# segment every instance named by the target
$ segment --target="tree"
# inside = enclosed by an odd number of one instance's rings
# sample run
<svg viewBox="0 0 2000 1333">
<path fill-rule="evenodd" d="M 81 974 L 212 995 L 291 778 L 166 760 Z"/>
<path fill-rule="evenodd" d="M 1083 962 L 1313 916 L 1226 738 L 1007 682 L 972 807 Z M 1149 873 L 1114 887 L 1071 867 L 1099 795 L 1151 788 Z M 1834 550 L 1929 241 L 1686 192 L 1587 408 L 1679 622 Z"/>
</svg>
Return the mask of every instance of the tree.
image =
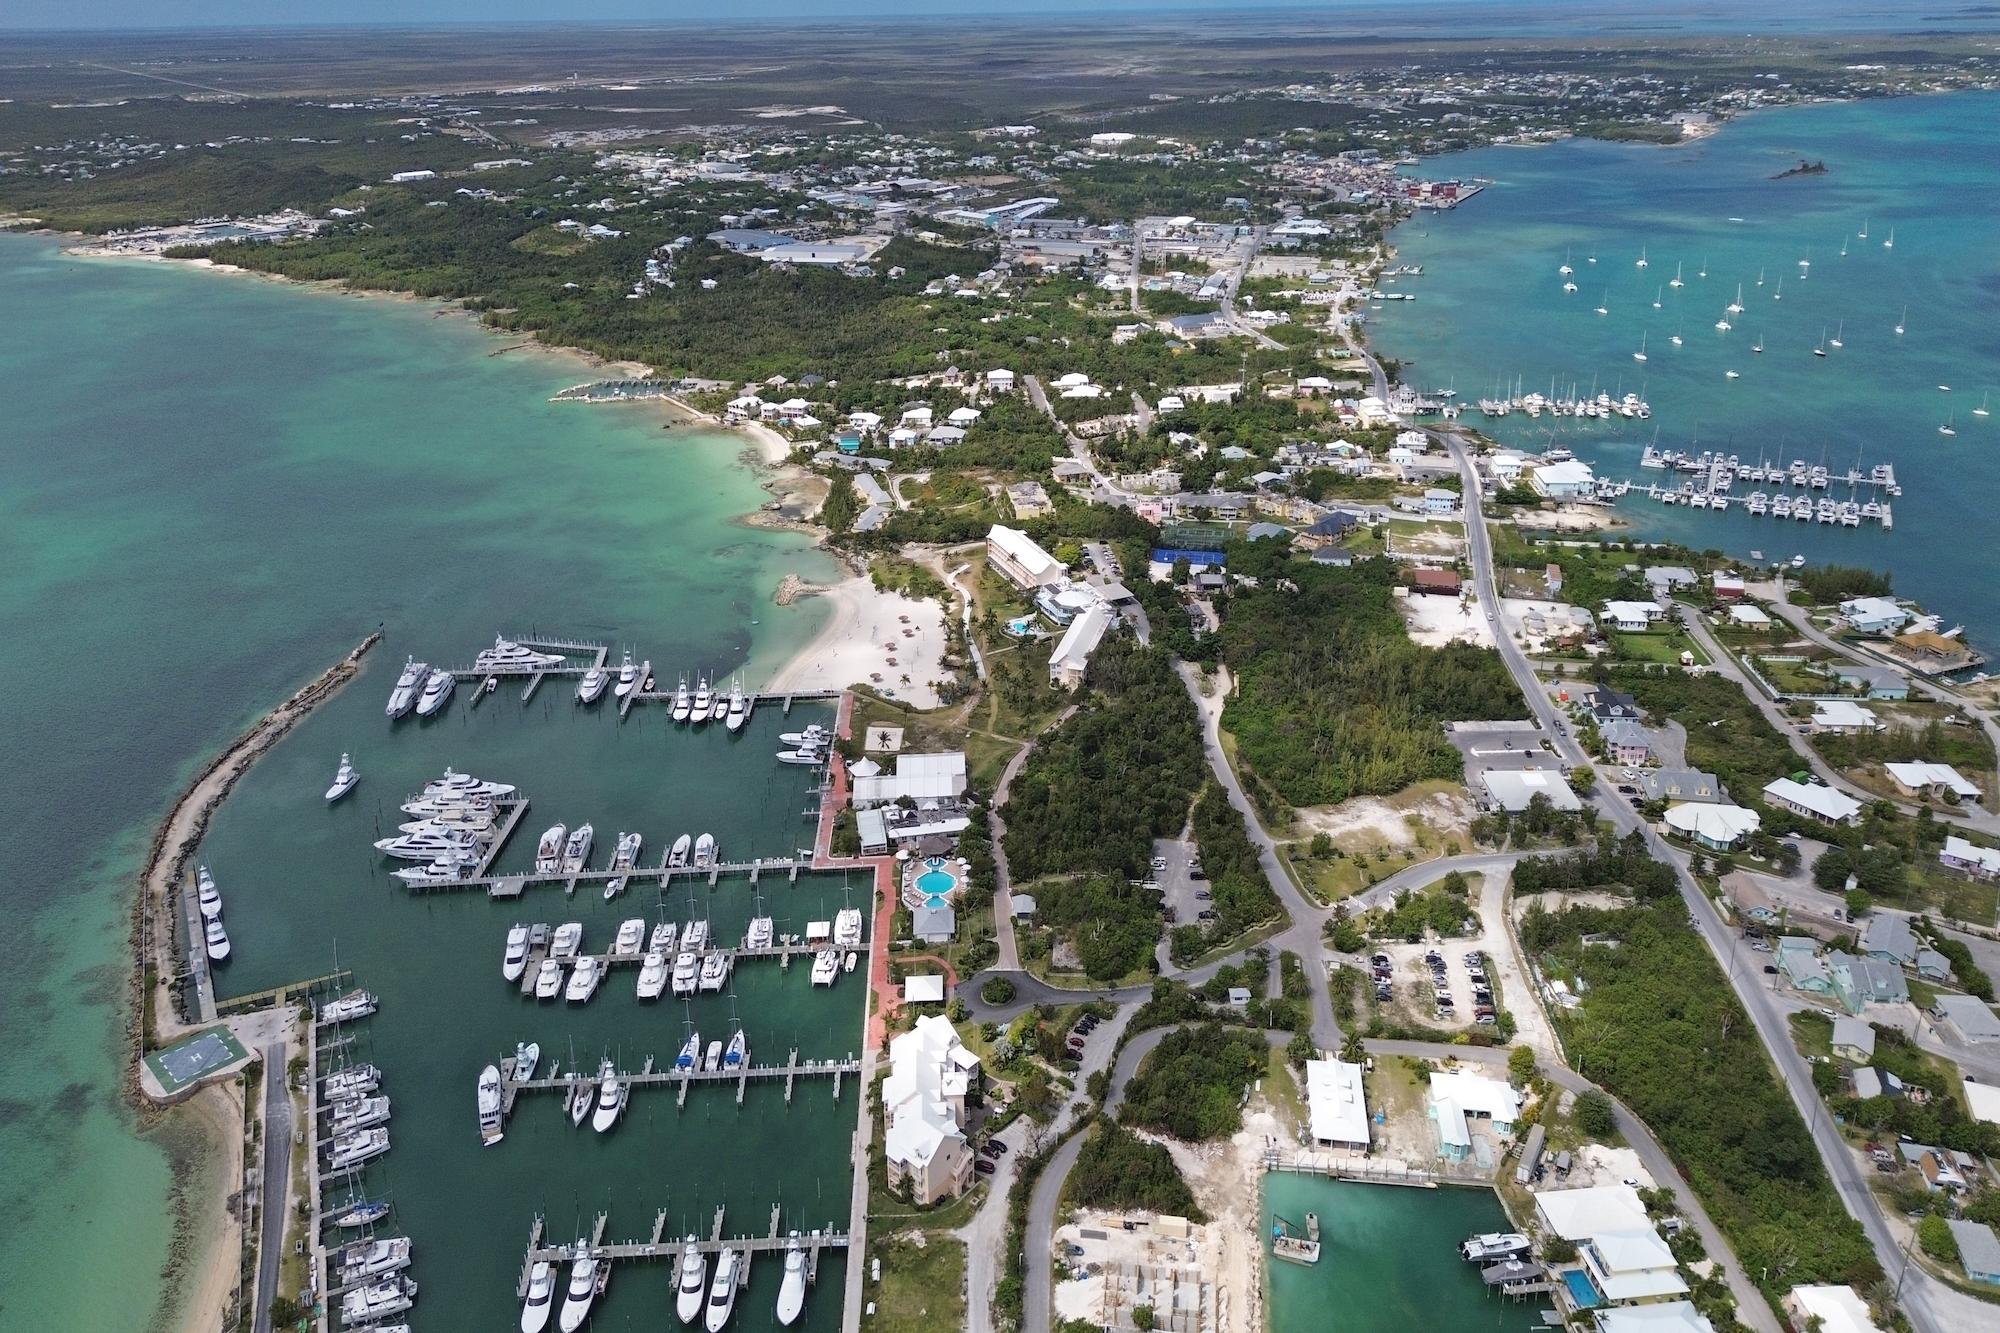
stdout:
<svg viewBox="0 0 2000 1333">
<path fill-rule="evenodd" d="M 1847 914 L 1850 920 L 1858 920 L 1869 911 L 1873 903 L 1873 897 L 1864 889 L 1858 886 L 1846 892 L 1845 898 Z"/>
<path fill-rule="evenodd" d="M 1334 845 L 1330 835 L 1324 832 L 1315 834 L 1310 841 L 1307 854 L 1314 859 L 1324 860 L 1332 856 L 1334 849 Z"/>
<path fill-rule="evenodd" d="M 1600 1091 L 1593 1089 L 1582 1093 L 1576 1101 L 1575 1115 L 1578 1126 L 1583 1132 L 1594 1138 L 1606 1138 L 1615 1131 L 1615 1115 L 1613 1105 L 1609 1097 Z"/>
<path fill-rule="evenodd" d="M 1586 765 L 1571 769 L 1568 774 L 1569 785 L 1576 794 L 1582 797 L 1589 797 L 1596 787 L 1597 775 L 1595 769 Z"/>
<path fill-rule="evenodd" d="M 1135 1327 L 1140 1330 L 1147 1331 L 1152 1330 L 1155 1326 L 1155 1314 L 1153 1308 L 1149 1305 L 1135 1305 L 1130 1313 Z"/>
<path fill-rule="evenodd" d="M 1944 1262 L 1956 1264 L 1960 1258 L 1957 1243 L 1945 1219 L 1938 1214 L 1929 1214 L 1919 1223 L 1917 1231 L 1919 1244 L 1927 1255 Z"/>
<path fill-rule="evenodd" d="M 269 1311 L 272 1322 L 275 1327 L 283 1327 L 295 1325 L 304 1317 L 304 1312 L 294 1299 L 280 1294 L 271 1301 Z"/>
<path fill-rule="evenodd" d="M 1359 1031 L 1351 1029 L 1345 1035 L 1341 1052 L 1341 1060 L 1351 1063 L 1362 1063 L 1366 1056 L 1365 1046 Z"/>
<path fill-rule="evenodd" d="M 1523 1044 L 1512 1048 L 1509 1055 L 1508 1064 L 1510 1076 L 1517 1085 L 1525 1086 L 1534 1076 L 1537 1070 L 1537 1060 L 1532 1049 Z"/>
</svg>

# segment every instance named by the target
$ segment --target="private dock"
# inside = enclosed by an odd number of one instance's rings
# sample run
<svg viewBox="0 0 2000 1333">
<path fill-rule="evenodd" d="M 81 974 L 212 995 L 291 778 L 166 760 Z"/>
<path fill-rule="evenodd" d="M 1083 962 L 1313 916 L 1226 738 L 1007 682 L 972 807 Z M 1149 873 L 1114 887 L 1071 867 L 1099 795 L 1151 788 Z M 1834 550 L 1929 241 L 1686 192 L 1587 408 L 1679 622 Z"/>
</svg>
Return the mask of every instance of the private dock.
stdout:
<svg viewBox="0 0 2000 1333">
<path fill-rule="evenodd" d="M 678 1260 L 690 1241 L 666 1239 L 667 1208 L 657 1210 L 648 1240 L 626 1243 L 606 1243 L 603 1238 L 609 1215 L 601 1211 L 594 1220 L 589 1239 L 565 1245 L 545 1246 L 545 1223 L 540 1213 L 534 1218 L 517 1285 L 517 1299 L 525 1299 L 534 1265 L 539 1262 L 563 1265 L 587 1252 L 606 1268 L 613 1261 Z M 845 1249 L 851 1243 L 848 1233 L 827 1228 L 800 1231 L 795 1238 L 782 1233 L 780 1207 L 773 1205 L 767 1232 L 761 1236 L 742 1235 L 731 1238 L 724 1236 L 725 1209 L 716 1207 L 707 1238 L 691 1242 L 704 1257 L 734 1249 L 746 1259 L 738 1268 L 739 1288 L 748 1284 L 751 1257 L 761 1254 L 782 1254 L 796 1241 L 807 1254 L 807 1283 L 815 1283 L 823 1249 Z"/>
<path fill-rule="evenodd" d="M 641 1072 L 619 1072 L 618 1079 L 631 1088 L 673 1087 L 676 1091 L 677 1106 L 685 1106 L 689 1088 L 695 1084 L 734 1084 L 738 1104 L 743 1103 L 749 1082 L 783 1080 L 787 1105 L 791 1103 L 798 1078 L 831 1077 L 834 1099 L 839 1100 L 843 1078 L 860 1073 L 861 1063 L 857 1058 L 800 1061 L 794 1047 L 783 1065 L 747 1065 L 738 1069 L 655 1069 L 650 1058 Z M 502 1122 L 511 1115 L 518 1096 L 523 1092 L 560 1091 L 559 1105 L 564 1107 L 578 1084 L 596 1084 L 597 1073 L 580 1071 L 543 1078 L 517 1078 L 510 1061 L 503 1062 L 502 1087 Z"/>
<path fill-rule="evenodd" d="M 609 667 L 610 645 L 593 641 L 535 635 L 523 637 L 504 636 L 523 647 L 545 653 L 559 653 L 572 660 L 556 666 L 519 665 L 481 668 L 473 665 L 441 666 L 459 682 L 473 686 L 472 695 L 476 703 L 486 679 L 525 682 L 521 697 L 524 704 L 530 701 L 544 680 L 551 677 L 577 679 L 592 670 L 616 670 Z M 841 689 L 796 689 L 749 692 L 745 696 L 752 709 L 759 704 L 777 703 L 788 715 L 794 702 L 832 702 L 840 699 Z M 675 690 L 644 689 L 644 682 L 653 675 L 653 663 L 648 659 L 640 667 L 640 685 L 617 703 L 622 718 L 635 703 L 673 703 Z"/>
<path fill-rule="evenodd" d="M 737 862 L 720 862 L 710 865 L 658 866 L 622 871 L 604 869 L 565 873 L 526 872 L 498 877 L 486 873 L 518 818 L 516 813 L 470 877 L 413 884 L 408 887 L 415 893 L 481 890 L 494 898 L 518 898 L 530 884 L 562 884 L 566 895 L 573 895 L 579 886 L 598 885 L 622 876 L 630 882 L 652 881 L 664 890 L 677 879 L 702 879 L 712 888 L 724 877 L 747 877 L 753 885 L 766 873 L 782 873 L 794 884 L 802 871 L 811 871 L 810 858 L 789 857 L 763 858 Z"/>
<path fill-rule="evenodd" d="M 688 952 L 699 960 L 719 954 L 729 960 L 731 971 L 739 961 L 775 958 L 787 970 L 794 957 L 809 957 L 825 950 L 839 948 L 826 939 L 810 944 L 801 940 L 784 942 L 758 948 L 714 946 L 691 950 L 678 946 L 665 954 L 669 962 Z M 536 975 L 542 962 L 549 958 L 548 929 L 545 923 L 539 923 L 531 932 L 529 954 L 518 988 L 524 999 L 535 994 Z M 643 965 L 647 949 L 634 953 L 584 953 L 557 960 L 572 968 L 583 957 L 593 958 L 603 969 Z M 843 952 L 865 948 L 865 944 L 848 946 Z"/>
</svg>

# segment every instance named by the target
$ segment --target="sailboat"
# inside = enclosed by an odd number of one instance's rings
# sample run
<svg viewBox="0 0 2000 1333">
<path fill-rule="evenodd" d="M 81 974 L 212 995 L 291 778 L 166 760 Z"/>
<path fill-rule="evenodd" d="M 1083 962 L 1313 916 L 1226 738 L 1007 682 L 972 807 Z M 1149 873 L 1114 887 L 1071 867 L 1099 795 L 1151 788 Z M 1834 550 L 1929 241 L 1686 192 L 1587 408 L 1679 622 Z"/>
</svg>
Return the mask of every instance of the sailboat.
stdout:
<svg viewBox="0 0 2000 1333">
<path fill-rule="evenodd" d="M 1844 258 L 1847 254 L 1847 238 L 1843 237 L 1841 248 L 1839 252 L 1839 256 Z"/>
<path fill-rule="evenodd" d="M 1764 348 L 1759 334 L 1751 350 L 1755 353 L 1761 354 Z"/>
<path fill-rule="evenodd" d="M 1724 316 L 1718 320 L 1714 326 L 1717 330 L 1727 332 L 1733 327 L 1727 316 L 1730 311 L 1725 311 Z"/>
<path fill-rule="evenodd" d="M 1709 275 L 1706 266 L 1706 257 L 1704 256 L 1701 267 L 1698 271 L 1698 277 L 1704 279 Z"/>
<path fill-rule="evenodd" d="M 1902 336 L 1905 332 L 1907 312 L 1907 305 L 1905 305 L 1903 312 L 1894 328 L 1895 335 Z"/>
<path fill-rule="evenodd" d="M 1777 282 L 1773 297 L 1774 301 L 1782 300 L 1782 274 Z"/>
<path fill-rule="evenodd" d="M 1633 360 L 1644 363 L 1649 359 L 1646 350 L 1646 335 L 1642 332 L 1642 345 L 1640 350 L 1633 352 Z"/>
<path fill-rule="evenodd" d="M 1597 261 L 1595 254 L 1591 254 L 1587 256 L 1587 264 L 1595 265 Z"/>
<path fill-rule="evenodd" d="M 1823 327 L 1820 345 L 1813 350 L 1813 354 L 1817 357 L 1823 358 L 1827 356 L 1827 352 L 1825 347 L 1826 335 Z"/>
<path fill-rule="evenodd" d="M 1646 269 L 1649 265 L 1643 245 L 1641 255 L 1636 262 L 1636 267 L 1641 270 Z"/>
<path fill-rule="evenodd" d="M 1950 437 L 1956 434 L 1955 429 L 1952 423 L 1953 418 L 1948 417 L 1947 422 L 1940 425 L 1938 429 L 1938 433 L 1943 436 Z"/>
<path fill-rule="evenodd" d="M 1726 307 L 1727 313 L 1732 315 L 1741 313 L 1743 310 L 1741 284 L 1739 283 L 1734 300 Z"/>
<path fill-rule="evenodd" d="M 1600 306 L 1595 308 L 1595 313 L 1601 316 L 1608 315 L 1608 287 L 1600 301 Z"/>
<path fill-rule="evenodd" d="M 1574 271 L 1569 261 L 1571 252 L 1566 247 L 1565 259 L 1564 263 L 1559 267 L 1559 273 L 1566 277 L 1572 274 Z"/>
<path fill-rule="evenodd" d="M 1755 284 L 1760 287 L 1764 285 L 1765 279 L 1765 273 L 1764 269 L 1760 267 L 1759 274 Z"/>
<path fill-rule="evenodd" d="M 1739 372 L 1733 369 L 1730 369 L 1725 372 L 1725 378 L 1731 380 L 1739 378 Z"/>
<path fill-rule="evenodd" d="M 1888 236 L 1883 243 L 1883 248 L 1888 249 L 1893 249 L 1894 243 L 1894 230 L 1893 226 Z"/>
<path fill-rule="evenodd" d="M 1682 336 L 1678 331 L 1671 335 L 1670 342 L 1677 347 L 1682 346 L 1684 341 Z"/>
<path fill-rule="evenodd" d="M 1578 290 L 1577 285 L 1572 281 L 1565 281 L 1562 288 L 1565 293 L 1573 293 Z"/>
<path fill-rule="evenodd" d="M 1972 410 L 1973 415 L 1983 418 L 1989 416 L 1989 410 L 1987 405 L 1988 395 L 1983 394 L 1980 406 Z"/>
<path fill-rule="evenodd" d="M 1858 238 L 1864 240 L 1868 238 L 1869 232 L 1868 228 L 1869 224 L 1868 219 L 1864 218 L 1864 223 L 1858 234 Z"/>
<path fill-rule="evenodd" d="M 1673 279 L 1669 282 L 1668 286 L 1678 289 L 1684 286 L 1682 275 L 1681 263 L 1677 261 L 1676 273 Z"/>
<path fill-rule="evenodd" d="M 1662 303 L 1663 289 L 1656 289 L 1656 298 L 1652 304 L 1653 308 L 1658 309 L 1662 307 Z"/>
<path fill-rule="evenodd" d="M 1836 349 L 1840 349 L 1844 347 L 1844 343 L 1842 339 L 1842 334 L 1844 334 L 1844 320 L 1839 323 L 1835 336 L 1830 340 L 1829 345 Z"/>
<path fill-rule="evenodd" d="M 1810 266 L 1809 249 L 1806 256 L 1797 262 L 1800 270 L 1800 274 L 1802 281 L 1806 278 L 1809 272 Z"/>
</svg>

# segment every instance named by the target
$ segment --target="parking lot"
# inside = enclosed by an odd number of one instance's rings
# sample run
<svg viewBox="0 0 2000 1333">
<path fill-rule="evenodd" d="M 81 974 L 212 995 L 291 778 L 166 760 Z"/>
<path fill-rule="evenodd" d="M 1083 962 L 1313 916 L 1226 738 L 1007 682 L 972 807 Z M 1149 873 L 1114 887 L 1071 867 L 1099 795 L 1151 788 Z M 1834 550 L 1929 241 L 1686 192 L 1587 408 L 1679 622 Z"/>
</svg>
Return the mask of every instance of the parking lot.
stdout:
<svg viewBox="0 0 2000 1333">
<path fill-rule="evenodd" d="M 1493 1022 L 1497 1015 L 1494 995 L 1488 984 L 1487 957 L 1475 943 L 1446 943 L 1434 944 L 1384 944 L 1371 951 L 1367 969 L 1377 1005 L 1393 1010 L 1408 1022 L 1450 1030 L 1468 1029 Z"/>
<path fill-rule="evenodd" d="M 1199 873 L 1199 849 L 1185 839 L 1157 839 L 1153 844 L 1151 878 L 1148 882 L 1158 886 L 1169 924 L 1199 924 L 1209 919 L 1200 914 L 1213 910 L 1208 882 Z"/>
</svg>

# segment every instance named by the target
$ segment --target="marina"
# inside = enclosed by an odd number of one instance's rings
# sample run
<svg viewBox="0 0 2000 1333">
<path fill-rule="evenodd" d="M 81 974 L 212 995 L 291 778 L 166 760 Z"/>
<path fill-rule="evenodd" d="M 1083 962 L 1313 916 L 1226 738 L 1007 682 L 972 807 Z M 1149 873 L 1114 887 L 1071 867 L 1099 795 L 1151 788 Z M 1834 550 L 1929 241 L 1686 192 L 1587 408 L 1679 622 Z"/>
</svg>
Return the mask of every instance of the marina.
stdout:
<svg viewBox="0 0 2000 1333">
<path fill-rule="evenodd" d="M 751 1265 L 747 1260 L 759 1255 L 784 1254 L 795 1246 L 805 1254 L 804 1279 L 809 1287 L 817 1282 L 822 1251 L 849 1247 L 849 1233 L 829 1227 L 781 1232 L 781 1207 L 772 1205 L 768 1232 L 762 1235 L 724 1236 L 726 1208 L 716 1207 L 705 1239 L 694 1235 L 667 1239 L 667 1209 L 657 1209 L 647 1241 L 605 1242 L 609 1213 L 599 1212 L 592 1223 L 589 1236 L 569 1245 L 545 1245 L 545 1218 L 538 1214 L 532 1223 L 516 1289 L 517 1299 L 526 1300 L 536 1264 L 561 1265 L 586 1257 L 598 1261 L 600 1291 L 609 1283 L 609 1268 L 613 1262 L 679 1260 L 691 1252 L 705 1258 L 731 1252 L 744 1258 L 733 1276 L 739 1289 L 749 1286 Z"/>
<path fill-rule="evenodd" d="M 734 1086 L 736 1104 L 742 1105 L 751 1082 L 782 1082 L 785 1105 L 791 1105 L 799 1078 L 831 1078 L 833 1101 L 839 1101 L 843 1080 L 859 1073 L 862 1065 L 858 1058 L 800 1060 L 794 1048 L 784 1064 L 758 1066 L 746 1064 L 736 1068 L 655 1068 L 651 1058 L 636 1072 L 613 1071 L 622 1084 L 630 1088 L 672 1088 L 679 1106 L 686 1106 L 689 1089 L 696 1084 L 721 1084 Z M 586 1074 L 578 1072 L 544 1077 L 517 1077 L 511 1056 L 501 1064 L 502 1122 L 512 1115 L 516 1101 L 521 1093 L 560 1092 L 559 1106 L 567 1106 L 580 1087 L 596 1087 L 602 1076 L 601 1070 Z"/>
</svg>

